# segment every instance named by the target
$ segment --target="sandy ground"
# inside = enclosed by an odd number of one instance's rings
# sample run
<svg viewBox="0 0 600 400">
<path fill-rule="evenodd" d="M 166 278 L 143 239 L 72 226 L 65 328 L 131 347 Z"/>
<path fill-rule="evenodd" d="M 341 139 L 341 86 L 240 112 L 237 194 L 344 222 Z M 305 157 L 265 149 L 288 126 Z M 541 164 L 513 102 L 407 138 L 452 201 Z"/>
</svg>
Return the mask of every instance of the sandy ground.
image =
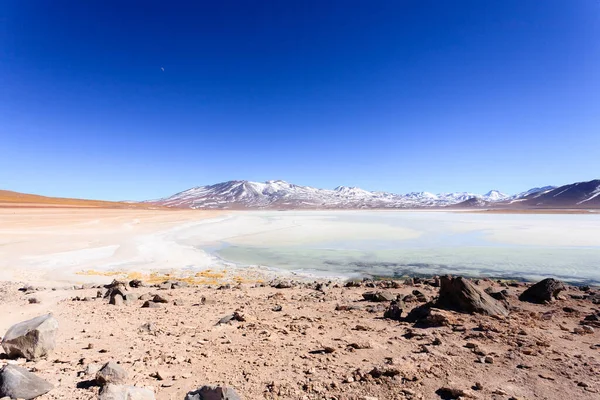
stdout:
<svg viewBox="0 0 600 400">
<path fill-rule="evenodd" d="M 52 311 L 60 324 L 56 350 L 45 360 L 26 362 L 20 359 L 16 361 L 57 386 L 39 399 L 95 399 L 99 389 L 93 382 L 95 368 L 111 359 L 119 362 L 129 373 L 128 383 L 153 388 L 157 399 L 183 399 L 186 392 L 207 383 L 221 383 L 233 386 L 244 399 L 441 399 L 435 392 L 444 387 L 462 390 L 465 398 L 492 399 L 598 399 L 600 395 L 600 336 L 597 328 L 594 334 L 580 335 L 572 333 L 583 318 L 599 308 L 590 301 L 571 299 L 570 294 L 581 295 L 580 289 L 570 288 L 563 299 L 547 306 L 520 302 L 516 297 L 523 287 L 504 287 L 494 282 L 481 282 L 481 286 L 508 290 L 513 310 L 508 318 L 495 318 L 446 312 L 451 325 L 433 328 L 417 328 L 408 323 L 382 319 L 387 304 L 362 301 L 362 294 L 372 288 L 365 287 L 347 288 L 332 283 L 317 291 L 312 284 L 283 289 L 246 284 L 221 289 L 205 286 L 163 290 L 151 286 L 129 290 L 138 294 L 150 293 L 162 295 L 169 302 L 156 309 L 141 308 L 142 300 L 119 306 L 109 305 L 107 299 L 96 298 L 97 289 L 41 291 L 28 293 L 18 292 L 18 284 L 4 283 L 0 291 L 3 309 L 19 310 L 10 320 L 0 319 L 0 335 L 13 322 Z M 420 290 L 429 300 L 437 294 L 437 288 L 422 284 L 401 286 L 387 290 L 395 295 Z M 219 319 L 236 311 L 242 313 L 244 320 L 218 324 Z M 152 333 L 139 328 L 148 322 L 155 324 Z M 395 376 L 377 377 L 376 369 Z M 30 297 L 37 297 L 41 304 L 28 304 Z M 415 302 L 405 304 L 407 310 L 420 304 Z M 87 296 L 89 301 L 73 301 Z"/>
<path fill-rule="evenodd" d="M 210 265 L 211 259 L 202 253 L 183 248 L 169 241 L 167 237 L 172 230 L 205 222 L 222 214 L 217 211 L 170 210 L 142 210 L 75 208 L 0 208 L 0 281 L 27 281 L 32 284 L 55 285 L 63 283 L 85 281 L 87 277 L 75 274 L 83 270 L 119 267 L 142 270 L 178 268 L 191 262 L 201 265 Z"/>
</svg>

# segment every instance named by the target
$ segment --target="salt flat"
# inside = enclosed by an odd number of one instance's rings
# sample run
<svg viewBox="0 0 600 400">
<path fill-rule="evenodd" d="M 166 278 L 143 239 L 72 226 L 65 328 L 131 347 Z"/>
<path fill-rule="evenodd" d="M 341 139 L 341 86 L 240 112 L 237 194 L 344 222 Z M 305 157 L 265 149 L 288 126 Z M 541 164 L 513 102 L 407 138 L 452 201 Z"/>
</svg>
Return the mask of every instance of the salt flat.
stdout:
<svg viewBox="0 0 600 400">
<path fill-rule="evenodd" d="M 503 214 L 397 211 L 210 211 L 158 210 L 48 209 L 0 209 L 0 279 L 39 281 L 82 281 L 93 278 L 77 274 L 83 271 L 166 271 L 244 268 L 251 265 L 264 266 L 267 270 L 326 277 L 353 276 L 365 274 L 382 275 L 461 273 L 474 276 L 478 275 L 531 278 L 556 276 L 569 281 L 600 282 L 600 214 Z"/>
</svg>

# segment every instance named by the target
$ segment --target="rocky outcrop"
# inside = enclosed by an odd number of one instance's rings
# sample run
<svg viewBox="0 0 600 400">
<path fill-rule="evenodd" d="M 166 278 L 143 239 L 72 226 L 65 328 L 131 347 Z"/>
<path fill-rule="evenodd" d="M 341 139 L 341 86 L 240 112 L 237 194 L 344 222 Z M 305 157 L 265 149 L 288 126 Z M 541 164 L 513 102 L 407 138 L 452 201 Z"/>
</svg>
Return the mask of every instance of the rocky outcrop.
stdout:
<svg viewBox="0 0 600 400">
<path fill-rule="evenodd" d="M 527 289 L 519 296 L 519 300 L 534 303 L 540 303 L 549 302 L 555 299 L 561 291 L 566 289 L 565 285 L 560 281 L 552 278 L 547 278 L 535 284 Z"/>
<path fill-rule="evenodd" d="M 186 394 L 185 400 L 241 400 L 241 399 L 233 388 L 225 386 L 206 385 L 195 391 L 190 392 Z"/>
<path fill-rule="evenodd" d="M 2 343 L 2 347 L 9 357 L 24 357 L 30 360 L 35 360 L 47 355 L 55 348 L 56 336 L 58 329 L 58 321 L 50 314 L 46 314 L 17 324 L 11 327 L 4 336 Z"/>
<path fill-rule="evenodd" d="M 455 277 L 445 276 L 440 278 L 440 288 L 439 297 L 435 305 L 437 308 L 448 309 L 463 313 L 476 313 L 485 315 L 502 316 L 508 315 L 508 310 L 499 302 L 477 287 L 468 279 L 461 277 Z"/>
<path fill-rule="evenodd" d="M 19 399 L 30 400 L 47 393 L 55 387 L 52 384 L 21 367 L 9 364 L 3 367 L 0 371 L 0 398 L 8 397 L 14 399 Z"/>
<path fill-rule="evenodd" d="M 123 385 L 107 384 L 101 391 L 99 395 L 98 400 L 155 400 L 155 396 L 153 391 L 149 389 L 133 386 L 127 385 Z"/>
</svg>

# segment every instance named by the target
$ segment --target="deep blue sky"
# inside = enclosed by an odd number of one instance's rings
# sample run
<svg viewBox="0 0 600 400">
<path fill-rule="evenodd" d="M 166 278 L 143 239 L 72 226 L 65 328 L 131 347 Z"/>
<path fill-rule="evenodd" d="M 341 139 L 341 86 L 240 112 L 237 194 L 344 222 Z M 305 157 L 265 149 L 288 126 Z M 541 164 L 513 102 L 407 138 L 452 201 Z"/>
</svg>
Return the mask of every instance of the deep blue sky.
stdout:
<svg viewBox="0 0 600 400">
<path fill-rule="evenodd" d="M 131 1 L 5 1 L 0 2 L 0 188 L 48 195 L 109 199 L 145 199 L 165 196 L 193 186 L 233 179 L 265 180 L 276 179 L 326 188 L 344 185 L 403 193 L 413 191 L 486 191 L 493 188 L 512 193 L 540 185 L 568 183 L 600 177 L 600 2 L 592 0 L 414 1 Z"/>
</svg>

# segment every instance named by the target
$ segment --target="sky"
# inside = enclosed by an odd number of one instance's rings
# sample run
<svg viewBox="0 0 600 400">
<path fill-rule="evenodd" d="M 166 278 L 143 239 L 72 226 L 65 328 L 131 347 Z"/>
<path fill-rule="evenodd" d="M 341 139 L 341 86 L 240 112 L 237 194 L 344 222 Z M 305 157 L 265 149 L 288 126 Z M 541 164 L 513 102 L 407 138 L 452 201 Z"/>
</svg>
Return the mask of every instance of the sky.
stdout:
<svg viewBox="0 0 600 400">
<path fill-rule="evenodd" d="M 276 179 L 327 189 L 342 185 L 399 193 L 469 191 L 481 194 L 495 188 L 511 194 L 542 185 L 557 185 L 600 178 L 600 0 L 410 1 L 305 0 L 301 1 L 37 1 L 5 0 L 0 3 L 0 188 L 43 195 L 114 200 L 158 199 L 191 187 L 236 179 L 261 181 Z"/>
</svg>

